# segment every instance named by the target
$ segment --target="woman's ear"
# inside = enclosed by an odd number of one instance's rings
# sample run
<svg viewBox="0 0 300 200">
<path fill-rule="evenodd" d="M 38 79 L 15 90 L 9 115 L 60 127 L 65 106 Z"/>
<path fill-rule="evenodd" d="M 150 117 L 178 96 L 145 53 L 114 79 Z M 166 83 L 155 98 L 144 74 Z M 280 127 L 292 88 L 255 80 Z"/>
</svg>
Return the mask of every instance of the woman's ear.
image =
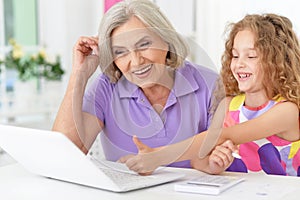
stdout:
<svg viewBox="0 0 300 200">
<path fill-rule="evenodd" d="M 119 80 L 121 78 L 122 74 L 122 72 L 117 68 L 115 64 L 114 63 L 115 69 L 116 69 L 114 73 L 114 78 L 115 76 L 116 80 Z"/>
<path fill-rule="evenodd" d="M 166 55 L 166 57 L 165 62 L 167 66 L 169 66 L 171 62 L 171 53 L 169 50 Z"/>
<path fill-rule="evenodd" d="M 171 54 L 170 51 L 168 51 L 166 57 L 166 59 L 170 59 L 171 58 Z"/>
<path fill-rule="evenodd" d="M 171 58 L 171 53 L 170 48 L 171 50 L 170 44 L 168 44 L 168 51 L 166 55 L 166 63 L 170 63 L 169 62 Z"/>
</svg>

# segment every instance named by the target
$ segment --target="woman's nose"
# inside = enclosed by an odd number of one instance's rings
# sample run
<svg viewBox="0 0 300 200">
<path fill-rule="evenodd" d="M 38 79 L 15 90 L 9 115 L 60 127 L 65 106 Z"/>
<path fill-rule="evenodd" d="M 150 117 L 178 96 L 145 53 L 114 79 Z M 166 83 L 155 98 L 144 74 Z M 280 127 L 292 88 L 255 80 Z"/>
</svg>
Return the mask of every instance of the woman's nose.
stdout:
<svg viewBox="0 0 300 200">
<path fill-rule="evenodd" d="M 140 51 L 138 50 L 131 50 L 130 53 L 130 65 L 133 66 L 137 66 L 141 64 L 142 63 L 142 59 L 143 59 Z"/>
</svg>

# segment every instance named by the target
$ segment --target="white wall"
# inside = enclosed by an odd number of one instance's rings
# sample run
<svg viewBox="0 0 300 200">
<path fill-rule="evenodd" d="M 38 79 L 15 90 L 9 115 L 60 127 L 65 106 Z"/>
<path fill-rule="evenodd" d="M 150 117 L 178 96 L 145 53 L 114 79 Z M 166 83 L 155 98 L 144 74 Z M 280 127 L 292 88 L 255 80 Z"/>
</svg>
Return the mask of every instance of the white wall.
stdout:
<svg viewBox="0 0 300 200">
<path fill-rule="evenodd" d="M 297 0 L 272 0 L 274 1 L 266 0 L 197 0 L 197 28 L 196 37 L 197 41 L 201 47 L 205 50 L 214 62 L 219 70 L 221 65 L 220 59 L 224 48 L 225 39 L 223 34 L 225 29 L 226 24 L 230 22 L 236 22 L 244 17 L 245 14 L 253 14 L 270 13 L 270 12 L 286 16 L 291 20 L 294 26 L 294 29 L 300 37 L 300 13 L 299 15 L 300 2 Z"/>
<path fill-rule="evenodd" d="M 67 73 L 64 77 L 66 81 L 68 78 L 68 74 L 71 68 L 72 49 L 76 41 L 79 37 L 84 35 L 87 36 L 96 35 L 98 31 L 98 26 L 100 22 L 103 12 L 104 7 L 103 0 L 39 0 L 39 13 L 40 17 L 39 21 L 40 31 L 40 37 L 41 45 L 44 45 L 47 49 L 48 54 L 61 54 L 63 66 Z"/>
<path fill-rule="evenodd" d="M 246 14 L 270 12 L 284 15 L 290 18 L 294 25 L 296 31 L 300 36 L 300 22 L 299 5 L 298 0 L 272 0 L 274 1 L 266 0 L 173 0 L 171 5 L 169 0 L 154 0 L 166 14 L 179 32 L 188 36 L 192 36 L 197 48 L 192 52 L 196 54 L 196 61 L 202 63 L 203 57 L 197 57 L 198 53 L 203 54 L 199 48 L 205 52 L 218 70 L 220 69 L 220 60 L 223 50 L 224 42 L 224 38 L 223 34 L 226 24 L 230 22 L 235 22 L 239 20 Z M 62 56 L 64 68 L 69 72 L 71 65 L 71 58 L 72 48 L 78 37 L 82 35 L 95 35 L 103 12 L 103 0 L 39 0 L 40 20 L 40 32 L 41 43 L 47 47 L 48 51 L 61 54 Z M 192 7 L 196 5 L 195 9 Z"/>
<path fill-rule="evenodd" d="M 168 18 L 172 23 L 175 29 L 180 33 L 186 36 L 190 36 L 194 34 L 195 22 L 196 22 L 194 10 L 195 1 L 198 1 L 196 0 L 172 0 L 172 4 L 170 6 L 170 0 L 155 0 L 154 2 L 159 6 L 162 11 Z M 191 20 L 186 20 L 189 19 Z"/>
</svg>

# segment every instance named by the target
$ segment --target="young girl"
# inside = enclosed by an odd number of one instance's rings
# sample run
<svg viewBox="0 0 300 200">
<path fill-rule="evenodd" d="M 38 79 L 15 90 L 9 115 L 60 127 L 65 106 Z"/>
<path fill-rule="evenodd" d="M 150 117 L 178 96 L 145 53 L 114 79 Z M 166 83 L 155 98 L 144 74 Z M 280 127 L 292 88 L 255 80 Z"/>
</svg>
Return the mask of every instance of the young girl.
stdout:
<svg viewBox="0 0 300 200">
<path fill-rule="evenodd" d="M 184 160 L 190 160 L 194 168 L 205 171 L 210 164 L 203 162 L 202 157 L 209 153 L 214 156 L 224 160 L 224 152 L 229 151 L 225 143 L 212 151 L 213 147 L 229 139 L 235 144 L 239 146 L 239 153 L 242 159 L 236 159 L 227 170 L 245 172 L 250 171 L 281 175 L 300 176 L 300 148 L 299 120 L 300 98 L 299 90 L 300 86 L 300 49 L 297 37 L 293 30 L 291 21 L 285 17 L 273 14 L 265 14 L 263 15 L 246 15 L 239 23 L 232 24 L 228 39 L 225 44 L 225 51 L 222 57 L 222 65 L 221 76 L 225 89 L 226 97 L 219 105 L 213 119 L 212 125 L 210 129 L 182 142 L 159 148 L 150 148 L 143 144 L 136 138 L 133 138 L 139 150 L 139 154 L 133 157 L 128 157 L 120 160 L 126 163 L 129 168 L 140 173 L 151 172 L 159 166 L 168 164 L 175 161 Z M 222 162 L 219 167 L 227 168 Z"/>
</svg>

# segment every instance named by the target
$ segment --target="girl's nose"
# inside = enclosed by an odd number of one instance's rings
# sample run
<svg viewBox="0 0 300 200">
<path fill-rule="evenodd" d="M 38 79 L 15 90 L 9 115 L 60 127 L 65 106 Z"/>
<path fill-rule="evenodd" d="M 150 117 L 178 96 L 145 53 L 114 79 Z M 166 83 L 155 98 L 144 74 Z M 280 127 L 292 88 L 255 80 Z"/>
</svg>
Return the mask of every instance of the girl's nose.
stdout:
<svg viewBox="0 0 300 200">
<path fill-rule="evenodd" d="M 244 62 L 242 58 L 239 58 L 236 64 L 237 64 L 237 67 L 244 67 L 245 66 Z"/>
</svg>

